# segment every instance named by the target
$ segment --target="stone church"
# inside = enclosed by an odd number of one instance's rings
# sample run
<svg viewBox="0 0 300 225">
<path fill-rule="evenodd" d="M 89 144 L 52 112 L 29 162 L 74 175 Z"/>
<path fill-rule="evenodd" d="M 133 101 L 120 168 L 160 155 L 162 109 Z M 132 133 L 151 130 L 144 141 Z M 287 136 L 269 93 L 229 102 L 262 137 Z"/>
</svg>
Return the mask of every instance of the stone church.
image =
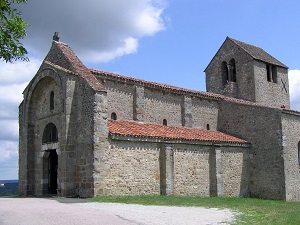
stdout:
<svg viewBox="0 0 300 225">
<path fill-rule="evenodd" d="M 60 42 L 57 33 L 53 37 L 52 46 L 37 72 L 23 93 L 24 99 L 19 107 L 19 193 L 23 196 L 52 194 L 60 196 L 70 196 L 89 197 L 99 195 L 164 195 L 187 196 L 249 196 L 290 201 L 300 201 L 300 112 L 290 110 L 288 75 L 288 67 L 260 48 L 228 37 L 205 68 L 207 92 L 196 91 L 93 69 L 87 68 L 67 44 Z"/>
</svg>

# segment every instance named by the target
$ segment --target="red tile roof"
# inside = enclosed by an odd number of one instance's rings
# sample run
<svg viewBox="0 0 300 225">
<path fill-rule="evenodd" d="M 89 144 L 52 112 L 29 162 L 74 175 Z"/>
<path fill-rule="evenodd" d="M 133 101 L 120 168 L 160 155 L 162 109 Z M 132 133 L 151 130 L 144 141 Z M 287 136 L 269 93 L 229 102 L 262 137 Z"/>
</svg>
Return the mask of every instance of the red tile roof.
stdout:
<svg viewBox="0 0 300 225">
<path fill-rule="evenodd" d="M 82 78 L 86 80 L 87 82 L 94 90 L 99 91 L 105 91 L 105 87 L 99 82 L 91 72 L 80 60 L 74 52 L 67 44 L 60 42 L 53 41 L 53 48 L 55 49 L 59 49 L 64 57 L 66 58 L 69 63 L 70 68 L 65 68 L 79 74 Z M 60 62 L 62 57 L 60 54 L 60 57 L 56 57 L 54 58 L 55 60 L 52 59 L 48 60 L 57 65 L 64 67 L 66 65 L 59 65 L 63 62 Z"/>
<path fill-rule="evenodd" d="M 193 141 L 207 141 L 214 142 L 237 143 L 249 143 L 246 141 L 218 131 L 206 130 L 198 129 L 194 128 L 178 127 L 165 126 L 156 124 L 137 122 L 132 121 L 112 120 L 108 121 L 109 132 L 112 134 L 120 135 L 124 136 L 141 137 L 155 138 L 184 140 Z"/>
</svg>

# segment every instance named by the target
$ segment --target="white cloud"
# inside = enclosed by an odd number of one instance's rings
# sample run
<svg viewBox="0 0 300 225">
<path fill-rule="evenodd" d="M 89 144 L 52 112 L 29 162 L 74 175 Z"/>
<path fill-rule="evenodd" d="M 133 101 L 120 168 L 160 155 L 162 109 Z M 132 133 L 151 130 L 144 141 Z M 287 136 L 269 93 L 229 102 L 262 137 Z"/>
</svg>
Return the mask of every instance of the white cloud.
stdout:
<svg viewBox="0 0 300 225">
<path fill-rule="evenodd" d="M 27 82 L 34 76 L 37 71 L 38 68 L 42 61 L 37 59 L 33 58 L 29 60 L 31 61 L 30 62 L 26 62 L 20 61 L 13 63 L 5 63 L 4 61 L 0 61 L 0 85 L 3 86 L 11 84 L 18 84 Z"/>
<path fill-rule="evenodd" d="M 92 53 L 88 53 L 88 55 L 84 56 L 88 61 L 93 62 L 95 61 L 108 62 L 118 57 L 120 57 L 127 54 L 131 54 L 136 52 L 138 47 L 138 40 L 135 38 L 131 38 L 133 37 L 125 39 L 124 42 L 124 46 L 118 48 L 113 51 L 96 52 Z"/>
<path fill-rule="evenodd" d="M 0 120 L 0 128 L 1 126 L 0 133 L 0 140 L 9 141 L 17 141 L 18 139 L 18 120 L 16 119 L 12 120 L 14 119 L 5 120 L 1 119 L 3 120 Z"/>
<path fill-rule="evenodd" d="M 18 150 L 17 152 L 18 146 L 18 142 L 16 141 L 1 141 L 0 139 L 0 156 L 1 154 L 0 161 L 0 180 L 18 179 L 16 178 L 18 178 Z"/>
<path fill-rule="evenodd" d="M 0 100 L 1 104 L 7 104 L 11 103 L 18 104 L 22 101 L 22 93 L 26 86 L 27 86 L 28 82 L 24 82 L 26 83 L 17 84 L 13 84 L 2 86 L 1 84 L 0 95 Z"/>
<path fill-rule="evenodd" d="M 156 32 L 164 29 L 164 25 L 162 20 L 161 17 L 163 10 L 164 9 L 159 9 L 152 6 L 146 6 L 144 10 L 140 12 L 136 19 L 136 23 L 135 23 L 137 31 L 139 31 L 140 35 L 141 36 L 148 35 L 152 35 L 156 33 Z"/>
<path fill-rule="evenodd" d="M 54 31 L 60 32 L 61 36 L 61 41 L 66 42 L 70 45 L 83 61 L 106 62 L 125 55 L 134 53 L 137 51 L 139 39 L 145 36 L 150 36 L 165 29 L 163 17 L 163 13 L 166 6 L 165 0 L 108 0 L 89 0 L 83 1 L 63 0 L 65 1 L 57 0 L 48 1 L 32 0 L 26 4 L 20 6 L 24 19 L 32 25 L 28 29 L 28 37 L 24 40 L 26 47 L 35 53 L 44 56 L 49 48 Z"/>
<path fill-rule="evenodd" d="M 289 78 L 289 90 L 290 94 L 291 106 L 292 109 L 300 111 L 300 74 L 300 70 L 290 70 L 288 74 Z"/>
<path fill-rule="evenodd" d="M 18 107 L 21 102 L 23 98 L 22 92 L 35 74 L 37 72 L 40 61 L 34 58 L 29 62 L 17 62 L 13 64 L 8 63 L 0 62 L 0 123 L 2 119 L 18 119 Z"/>
<path fill-rule="evenodd" d="M 22 93 L 28 83 L 35 74 L 41 61 L 33 58 L 30 62 L 17 62 L 13 64 L 8 63 L 0 62 L 0 131 L 0 179 L 16 179 L 18 171 L 18 111 L 18 107 L 21 102 L 23 98 Z"/>
<path fill-rule="evenodd" d="M 18 147 L 18 142 L 16 141 L 0 141 L 0 155 L 1 155 L 0 159 L 0 163 L 14 157 L 18 155 L 18 152 L 16 150 Z"/>
</svg>

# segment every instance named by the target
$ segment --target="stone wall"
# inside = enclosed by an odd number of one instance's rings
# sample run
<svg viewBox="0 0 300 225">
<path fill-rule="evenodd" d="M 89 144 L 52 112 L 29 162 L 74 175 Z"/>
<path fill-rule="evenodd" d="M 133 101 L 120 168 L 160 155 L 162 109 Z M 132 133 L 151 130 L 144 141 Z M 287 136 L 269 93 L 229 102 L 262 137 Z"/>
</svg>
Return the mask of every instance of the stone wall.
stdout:
<svg viewBox="0 0 300 225">
<path fill-rule="evenodd" d="M 174 147 L 174 169 L 175 173 L 174 182 L 174 194 L 184 196 L 188 195 L 195 196 L 223 196 L 232 197 L 249 196 L 248 187 L 249 178 L 248 173 L 248 161 L 249 157 L 248 152 L 248 148 L 237 146 L 234 147 L 226 146 L 219 147 L 213 146 L 193 145 L 183 144 L 176 144 Z"/>
<path fill-rule="evenodd" d="M 124 120 L 133 120 L 133 105 L 134 97 L 133 99 L 135 88 L 133 85 L 112 81 L 106 80 L 105 85 L 107 87 L 107 91 L 108 111 L 108 118 L 111 118 L 111 113 L 115 112 L 117 116 L 117 119 Z"/>
<path fill-rule="evenodd" d="M 94 143 L 94 150 L 93 155 L 94 153 L 92 164 L 93 162 L 93 175 L 94 187 L 93 185 L 94 190 L 93 195 L 103 194 L 103 190 L 105 189 L 105 183 L 104 181 L 106 172 L 105 161 L 106 161 L 105 152 L 109 147 L 108 136 L 107 117 L 107 113 L 108 105 L 107 96 L 105 92 L 95 93 L 93 99 L 94 97 L 94 139 L 93 137 Z"/>
<path fill-rule="evenodd" d="M 239 137 L 248 141 L 251 143 L 250 153 L 249 158 L 250 156 L 250 177 L 249 188 L 251 196 L 275 199 L 285 199 L 284 176 L 284 167 L 282 157 L 282 149 L 281 144 L 282 140 L 281 131 L 281 123 L 280 110 L 264 107 L 257 107 L 250 105 L 236 103 L 232 102 L 223 101 L 220 105 L 218 124 L 218 129 L 223 132 Z"/>
<path fill-rule="evenodd" d="M 153 140 L 142 138 L 129 138 L 112 136 L 109 140 L 110 144 L 109 148 L 105 150 L 103 157 L 103 168 L 102 172 L 103 178 L 101 186 L 102 188 L 101 192 L 96 193 L 96 195 L 165 195 L 188 196 L 248 196 L 248 149 L 247 145 L 244 146 L 219 144 L 218 147 L 201 143 L 172 143 L 161 140 Z M 221 149 L 218 160 L 216 156 L 216 149 Z"/>
<path fill-rule="evenodd" d="M 107 106 L 108 104 L 107 115 L 110 120 L 112 113 L 116 113 L 117 119 L 124 120 L 132 120 L 141 121 L 159 124 L 163 124 L 164 118 L 169 126 L 179 126 L 194 127 L 202 129 L 207 129 L 216 130 L 218 114 L 218 105 L 217 101 L 209 100 L 205 97 L 195 96 L 191 93 L 191 95 L 175 93 L 170 90 L 165 90 L 158 88 L 151 88 L 143 86 L 142 82 L 138 85 L 115 80 L 107 80 L 103 77 L 101 77 L 101 81 L 106 85 L 107 89 Z"/>
<path fill-rule="evenodd" d="M 182 96 L 166 92 L 160 90 L 152 89 L 145 88 L 145 98 L 144 102 L 145 106 L 144 111 L 145 111 L 144 116 L 144 121 L 152 123 L 163 124 L 163 119 L 166 119 L 169 126 L 182 126 L 181 103 L 182 105 Z"/>
<path fill-rule="evenodd" d="M 116 141 L 112 140 L 110 142 L 110 147 L 106 149 L 103 158 L 105 171 L 103 183 L 103 190 L 101 194 L 108 195 L 147 195 L 160 194 L 160 178 L 159 155 L 159 148 L 157 144 L 158 143 L 146 142 Z"/>
<path fill-rule="evenodd" d="M 76 139 L 74 143 L 74 148 L 76 155 L 76 162 L 75 167 L 76 169 L 74 174 L 76 177 L 76 190 L 75 194 L 83 197 L 94 196 L 94 168 L 93 164 L 94 160 L 94 111 L 95 100 L 94 97 L 95 93 L 89 86 L 84 79 L 78 79 L 76 86 L 76 94 L 75 98 L 78 106 L 73 108 L 78 110 L 76 112 L 72 112 L 77 114 L 76 121 Z"/>
<path fill-rule="evenodd" d="M 218 105 L 217 101 L 211 101 L 195 97 L 195 98 L 192 99 L 192 103 L 193 121 L 193 127 L 202 129 L 206 129 L 208 128 L 211 130 L 216 130 L 217 128 L 218 114 Z"/>
<path fill-rule="evenodd" d="M 300 166 L 299 162 L 300 152 L 299 147 L 300 149 L 300 117 L 299 113 L 293 113 L 283 112 L 282 115 L 282 135 L 283 139 L 282 141 L 283 149 L 283 153 L 282 155 L 284 163 L 285 181 L 286 195 L 285 197 L 287 201 L 300 201 Z"/>
<path fill-rule="evenodd" d="M 248 148 L 228 147 L 226 148 L 222 148 L 221 157 L 222 169 L 224 186 L 224 196 L 232 197 L 241 196 L 249 196 L 248 182 L 249 184 L 249 157 Z"/>
<path fill-rule="evenodd" d="M 204 146 L 181 144 L 176 144 L 174 147 L 174 195 L 189 196 L 210 196 L 210 152 L 213 148 L 209 146 Z"/>
<path fill-rule="evenodd" d="M 27 166 L 28 168 L 27 161 L 27 142 L 28 144 L 26 132 L 27 132 L 25 121 L 24 102 L 23 100 L 19 106 L 19 181 L 18 179 L 19 185 L 19 195 L 22 196 L 26 196 L 27 194 L 28 181 L 27 176 Z"/>
<path fill-rule="evenodd" d="M 283 104 L 287 110 L 290 108 L 289 89 L 289 84 L 288 80 L 287 69 L 279 67 L 277 67 L 277 82 L 270 82 L 267 80 L 267 76 L 266 63 L 255 61 L 254 65 L 255 83 L 255 87 L 256 102 L 263 105 L 278 108 L 280 108 Z"/>
</svg>

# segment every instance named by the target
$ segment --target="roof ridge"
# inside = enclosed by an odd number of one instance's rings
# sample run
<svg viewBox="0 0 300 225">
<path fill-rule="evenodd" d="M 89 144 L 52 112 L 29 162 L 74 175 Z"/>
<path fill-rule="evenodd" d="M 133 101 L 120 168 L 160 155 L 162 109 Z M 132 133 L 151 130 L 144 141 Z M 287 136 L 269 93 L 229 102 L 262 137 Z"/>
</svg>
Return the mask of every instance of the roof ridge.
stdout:
<svg viewBox="0 0 300 225">
<path fill-rule="evenodd" d="M 51 48 L 47 56 L 44 61 L 48 60 L 49 61 L 54 64 L 76 73 L 78 73 L 80 77 L 82 77 L 87 82 L 90 87 L 97 91 L 105 91 L 105 89 L 103 85 L 99 82 L 91 72 L 83 63 L 69 45 L 65 43 L 57 41 L 53 41 L 52 43 L 53 43 Z M 63 66 L 61 60 L 61 56 L 62 57 L 64 62 L 67 62 L 68 66 L 67 68 Z M 59 53 L 60 57 L 56 57 Z M 51 59 L 52 57 L 53 61 Z M 49 55 L 49 60 L 48 58 Z"/>
<path fill-rule="evenodd" d="M 200 94 L 205 96 L 208 97 L 216 99 L 220 99 L 224 96 L 223 95 L 217 94 L 215 93 L 189 89 L 163 83 L 155 82 L 142 79 L 128 76 L 123 75 L 115 73 L 104 71 L 103 70 L 91 69 L 91 72 L 95 75 L 103 75 L 107 77 L 109 76 L 113 78 L 117 78 L 125 80 L 128 80 L 137 83 L 151 85 L 161 88 L 166 89 L 170 89 L 176 91 L 188 92 L 191 94 Z"/>
<path fill-rule="evenodd" d="M 285 68 L 289 68 L 281 62 L 266 51 L 263 48 L 235 39 L 228 36 L 227 35 L 227 39 L 231 40 L 233 42 L 241 48 L 246 52 L 253 58 L 257 60 L 265 62 L 279 66 Z"/>
</svg>

